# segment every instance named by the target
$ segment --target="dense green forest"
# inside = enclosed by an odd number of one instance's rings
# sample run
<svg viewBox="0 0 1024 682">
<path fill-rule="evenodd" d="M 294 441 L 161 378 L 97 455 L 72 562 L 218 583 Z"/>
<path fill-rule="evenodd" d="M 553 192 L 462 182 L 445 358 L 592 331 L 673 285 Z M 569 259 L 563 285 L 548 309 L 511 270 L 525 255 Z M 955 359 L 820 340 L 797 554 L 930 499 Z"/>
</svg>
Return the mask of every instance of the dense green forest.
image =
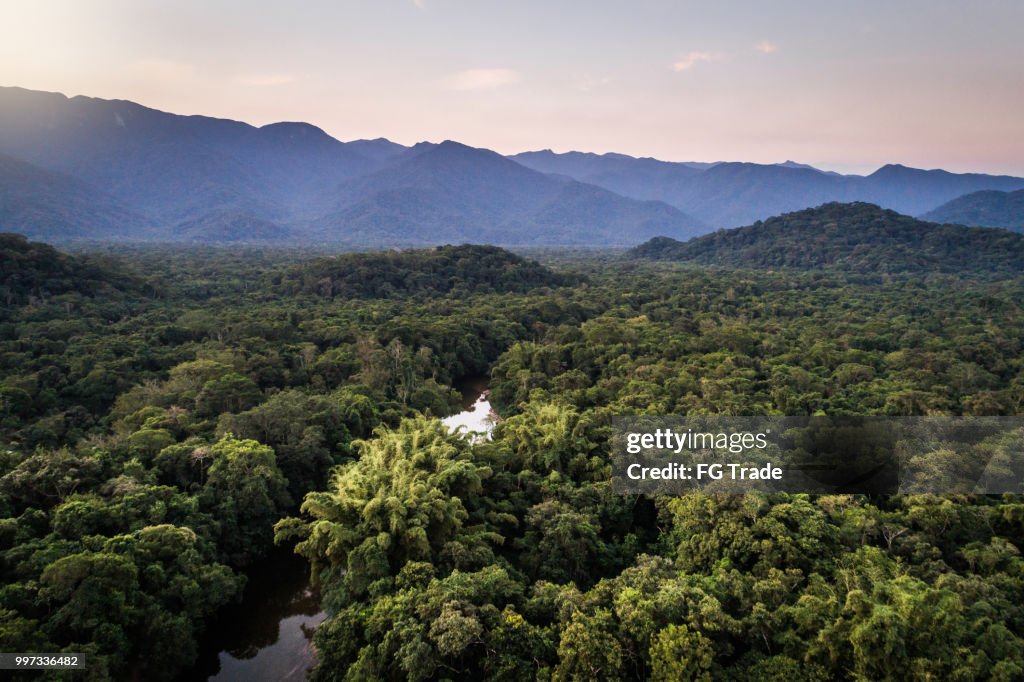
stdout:
<svg viewBox="0 0 1024 682">
<path fill-rule="evenodd" d="M 739 229 L 723 230 L 685 242 L 663 237 L 650 240 L 632 250 L 631 254 L 640 258 L 686 261 L 698 264 L 748 268 L 837 269 L 875 275 L 894 273 L 972 273 L 975 277 L 987 272 L 1001 278 L 1012 276 L 1024 270 L 1024 236 L 1001 229 L 975 228 L 926 222 L 866 203 L 829 203 L 818 207 L 781 215 Z"/>
<path fill-rule="evenodd" d="M 871 271 L 874 257 L 814 271 L 712 268 L 604 254 L 546 254 L 538 263 L 487 246 L 336 256 L 294 251 L 152 247 L 69 255 L 6 235 L 0 241 L 0 438 L 0 651 L 76 651 L 92 655 L 83 679 L 172 679 L 194 661 L 204 630 L 221 607 L 238 599 L 250 568 L 277 545 L 306 557 L 330 618 L 315 633 L 318 680 L 687 680 L 919 679 L 1011 680 L 1024 678 L 1024 500 L 1016 496 L 697 495 L 653 498 L 612 494 L 608 443 L 613 414 L 916 414 L 1017 415 L 1024 407 L 1024 278 L 1002 266 Z M 473 443 L 445 429 L 437 418 L 458 410 L 460 380 L 487 374 L 501 419 L 490 441 Z M 870 210 L 854 205 L 849 221 Z"/>
<path fill-rule="evenodd" d="M 572 279 L 497 247 L 464 245 L 439 247 L 423 250 L 410 250 L 360 254 L 348 254 L 301 263 L 272 278 L 281 287 L 284 293 L 321 296 L 329 298 L 396 298 L 416 296 L 433 296 L 446 294 L 465 295 L 469 293 L 518 292 L 522 293 L 545 286 L 558 286 L 571 283 Z"/>
</svg>

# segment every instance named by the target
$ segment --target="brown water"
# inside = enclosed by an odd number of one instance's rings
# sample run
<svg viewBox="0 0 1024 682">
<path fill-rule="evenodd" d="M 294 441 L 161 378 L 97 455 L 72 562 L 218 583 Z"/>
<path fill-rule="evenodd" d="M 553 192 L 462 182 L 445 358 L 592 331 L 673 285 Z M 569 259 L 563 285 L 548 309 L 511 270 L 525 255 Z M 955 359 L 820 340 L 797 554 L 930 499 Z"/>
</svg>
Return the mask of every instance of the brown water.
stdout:
<svg viewBox="0 0 1024 682">
<path fill-rule="evenodd" d="M 277 551 L 250 571 L 242 602 L 226 608 L 208 628 L 197 663 L 180 680 L 216 680 L 220 682 L 279 682 L 305 680 L 309 671 L 317 662 L 311 640 L 313 631 L 327 616 L 320 610 L 319 597 L 309 586 L 308 565 L 303 558 L 281 551 Z"/>
</svg>

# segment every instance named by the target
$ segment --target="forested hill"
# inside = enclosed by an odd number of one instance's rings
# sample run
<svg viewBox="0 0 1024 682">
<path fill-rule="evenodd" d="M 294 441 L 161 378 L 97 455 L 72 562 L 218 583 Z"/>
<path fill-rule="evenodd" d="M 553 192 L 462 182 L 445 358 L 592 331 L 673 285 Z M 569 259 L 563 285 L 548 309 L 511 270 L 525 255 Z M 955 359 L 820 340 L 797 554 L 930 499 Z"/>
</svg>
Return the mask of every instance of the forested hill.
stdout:
<svg viewBox="0 0 1024 682">
<path fill-rule="evenodd" d="M 1017 273 L 1024 267 L 1024 236 L 999 229 L 975 228 L 926 222 L 866 203 L 829 203 L 815 208 L 789 213 L 744 227 L 720 231 L 684 242 L 665 237 L 653 238 L 628 253 L 635 258 L 688 261 L 700 264 L 750 268 L 783 268 L 808 269 L 831 268 L 871 273 L 936 272 Z"/>
<path fill-rule="evenodd" d="M 16 305 L 45 300 L 52 297 L 70 293 L 92 297 L 118 295 L 128 292 L 141 292 L 145 286 L 142 280 L 121 270 L 113 264 L 94 258 L 81 258 L 60 253 L 49 245 L 28 241 L 24 236 L 10 233 L 0 233 L 0 307 Z"/>
<path fill-rule="evenodd" d="M 1017 231 L 1024 232 L 1024 190 L 1009 192 L 989 190 L 975 192 L 959 197 L 922 216 L 924 219 L 947 223 L 954 223 L 972 226 L 1001 227 Z"/>
<path fill-rule="evenodd" d="M 428 249 L 346 254 L 317 260 L 291 267 L 275 277 L 273 283 L 289 294 L 308 294 L 326 297 L 353 298 L 382 298 L 441 295 L 458 290 L 473 293 L 525 292 L 542 287 L 556 287 L 574 283 L 573 277 L 555 272 L 501 248 L 490 246 L 463 245 L 438 247 Z"/>
</svg>

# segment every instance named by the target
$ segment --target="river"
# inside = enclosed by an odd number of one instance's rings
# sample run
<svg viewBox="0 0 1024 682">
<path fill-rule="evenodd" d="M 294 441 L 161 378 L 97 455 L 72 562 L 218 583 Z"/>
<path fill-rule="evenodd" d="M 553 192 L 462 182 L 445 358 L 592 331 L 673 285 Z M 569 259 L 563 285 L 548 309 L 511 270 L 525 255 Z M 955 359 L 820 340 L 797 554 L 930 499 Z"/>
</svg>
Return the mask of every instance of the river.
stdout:
<svg viewBox="0 0 1024 682">
<path fill-rule="evenodd" d="M 462 429 L 476 440 L 489 438 L 497 418 L 489 400 L 488 378 L 484 376 L 478 376 L 465 379 L 457 384 L 457 388 L 463 395 L 463 411 L 445 418 L 441 421 L 451 429 Z"/>
<path fill-rule="evenodd" d="M 247 572 L 248 580 L 241 603 L 226 607 L 208 628 L 197 663 L 180 680 L 215 680 L 219 682 L 277 682 L 305 680 L 309 669 L 317 663 L 311 640 L 313 631 L 326 617 L 319 604 L 319 595 L 309 587 L 309 567 L 304 559 L 285 550 L 275 549 L 272 554 Z"/>
<path fill-rule="evenodd" d="M 319 595 L 310 588 L 308 564 L 304 559 L 284 550 L 275 549 L 272 554 L 247 572 L 248 580 L 241 603 L 226 607 L 208 627 L 196 665 L 179 678 L 181 682 L 199 680 L 222 682 L 288 682 L 305 680 L 309 671 L 317 662 L 311 639 L 313 631 L 327 616 L 320 608 Z M 463 396 L 463 411 L 442 420 L 452 429 L 462 428 L 475 439 L 488 439 L 496 419 L 490 403 L 487 378 L 482 376 L 464 379 L 456 386 Z"/>
</svg>

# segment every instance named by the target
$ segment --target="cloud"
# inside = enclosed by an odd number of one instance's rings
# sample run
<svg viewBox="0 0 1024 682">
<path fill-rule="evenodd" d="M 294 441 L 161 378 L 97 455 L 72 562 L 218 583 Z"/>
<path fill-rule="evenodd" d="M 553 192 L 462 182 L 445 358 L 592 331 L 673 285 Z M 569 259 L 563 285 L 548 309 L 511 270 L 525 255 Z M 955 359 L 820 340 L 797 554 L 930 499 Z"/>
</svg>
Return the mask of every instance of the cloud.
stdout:
<svg viewBox="0 0 1024 682">
<path fill-rule="evenodd" d="M 754 45 L 754 49 L 761 53 L 766 55 L 774 53 L 778 51 L 778 45 L 775 44 L 767 40 L 764 40 Z"/>
<path fill-rule="evenodd" d="M 718 58 L 710 52 L 692 51 L 672 64 L 673 71 L 680 72 L 687 71 L 700 62 L 709 62 L 714 61 Z"/>
<path fill-rule="evenodd" d="M 256 87 L 271 87 L 284 85 L 292 83 L 297 80 L 293 75 L 284 73 L 256 73 L 246 75 L 238 78 L 238 82 L 242 85 Z"/>
<path fill-rule="evenodd" d="M 189 63 L 163 59 L 146 59 L 131 64 L 129 69 L 149 80 L 164 82 L 181 81 L 189 79 L 195 72 L 195 66 Z"/>
<path fill-rule="evenodd" d="M 443 80 L 444 86 L 449 90 L 468 91 L 493 90 L 519 81 L 519 75 L 516 71 L 509 69 L 468 69 L 450 75 Z"/>
<path fill-rule="evenodd" d="M 426 0 L 412 0 L 412 4 L 419 9 L 425 9 L 426 5 Z"/>
</svg>

